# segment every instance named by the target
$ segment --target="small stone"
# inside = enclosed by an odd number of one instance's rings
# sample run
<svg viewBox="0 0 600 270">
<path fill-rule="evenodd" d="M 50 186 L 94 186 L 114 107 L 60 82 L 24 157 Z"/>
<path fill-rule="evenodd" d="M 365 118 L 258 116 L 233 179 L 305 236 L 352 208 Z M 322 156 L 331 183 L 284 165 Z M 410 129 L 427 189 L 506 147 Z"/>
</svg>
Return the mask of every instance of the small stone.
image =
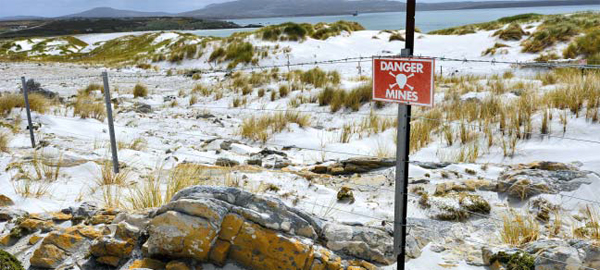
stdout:
<svg viewBox="0 0 600 270">
<path fill-rule="evenodd" d="M 8 197 L 4 195 L 0 194 L 0 207 L 3 207 L 10 206 L 14 205 L 14 202 Z"/>
<path fill-rule="evenodd" d="M 51 213 L 52 216 L 52 220 L 56 222 L 62 222 L 67 221 L 73 218 L 71 214 L 67 214 L 60 212 L 54 212 L 56 213 Z"/>
<path fill-rule="evenodd" d="M 215 165 L 225 167 L 232 167 L 237 166 L 240 164 L 237 161 L 225 158 L 219 158 L 215 163 Z"/>
<path fill-rule="evenodd" d="M 179 261 L 171 261 L 166 265 L 165 270 L 191 270 L 191 269 L 185 262 Z"/>
<path fill-rule="evenodd" d="M 43 268 L 55 268 L 60 265 L 67 255 L 64 251 L 54 245 L 50 244 L 44 244 L 37 249 L 34 253 L 30 260 L 31 266 Z"/>
<path fill-rule="evenodd" d="M 50 221 L 39 220 L 37 219 L 30 218 L 25 220 L 19 224 L 19 228 L 20 228 L 28 232 L 34 232 L 40 230 L 43 232 L 48 232 L 53 230 L 54 228 L 54 223 Z"/>
<path fill-rule="evenodd" d="M 165 263 L 162 262 L 157 260 L 146 258 L 142 258 L 144 259 L 136 260 L 130 265 L 129 269 L 133 269 L 144 268 L 155 270 L 160 270 L 165 268 Z"/>
<path fill-rule="evenodd" d="M 99 214 L 101 215 L 96 215 L 91 218 L 89 222 L 90 222 L 91 225 L 106 224 L 111 224 L 114 219 L 115 219 L 115 215 L 109 215 Z"/>
<path fill-rule="evenodd" d="M 13 209 L 9 208 L 0 208 L 0 222 L 9 221 L 18 218 L 23 217 L 28 215 L 28 213 L 22 210 Z"/>
<path fill-rule="evenodd" d="M 238 233 L 244 221 L 243 218 L 235 214 L 229 214 L 224 217 L 224 218 L 221 225 L 221 229 L 219 233 L 219 238 L 226 241 L 233 241 L 234 238 Z"/>
<path fill-rule="evenodd" d="M 223 141 L 222 143 L 221 141 L 220 148 L 223 150 L 231 150 L 232 148 L 232 141 Z"/>
<path fill-rule="evenodd" d="M 337 194 L 337 198 L 338 202 L 347 202 L 351 203 L 351 204 L 355 202 L 355 200 L 352 189 L 348 187 L 344 186 L 339 190 Z"/>
<path fill-rule="evenodd" d="M 29 245 L 34 245 L 40 241 L 40 240 L 44 238 L 38 235 L 36 235 L 32 236 L 29 240 Z"/>
<path fill-rule="evenodd" d="M 101 264 L 109 265 L 115 267 L 117 267 L 119 264 L 121 259 L 119 257 L 111 256 L 104 256 L 96 259 L 97 262 Z"/>
<path fill-rule="evenodd" d="M 223 240 L 217 239 L 209 255 L 211 262 L 219 266 L 224 266 L 226 260 L 228 255 L 229 250 L 231 246 L 231 243 Z"/>
</svg>

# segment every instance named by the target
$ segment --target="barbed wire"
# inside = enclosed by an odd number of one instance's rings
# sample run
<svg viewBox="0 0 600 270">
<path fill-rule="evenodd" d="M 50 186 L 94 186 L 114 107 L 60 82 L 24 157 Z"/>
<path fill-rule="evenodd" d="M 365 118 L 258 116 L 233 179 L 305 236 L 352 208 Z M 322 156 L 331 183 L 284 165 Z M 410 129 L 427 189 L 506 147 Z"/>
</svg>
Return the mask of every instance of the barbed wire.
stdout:
<svg viewBox="0 0 600 270">
<path fill-rule="evenodd" d="M 512 65 L 518 67 L 560 68 L 595 69 L 600 69 L 600 65 L 580 64 L 563 63 L 548 61 L 544 62 L 540 61 L 516 61 L 475 59 L 465 58 L 456 58 L 441 56 L 417 55 L 409 57 L 402 57 L 396 54 L 389 54 L 385 55 L 359 56 L 327 60 L 305 61 L 305 62 L 250 66 L 240 67 L 225 69 L 194 69 L 195 73 L 205 74 L 226 73 L 224 74 L 240 71 L 247 71 L 271 69 L 289 67 L 315 66 L 320 65 L 347 63 L 356 63 L 372 61 L 373 59 L 384 58 L 421 58 L 425 57 L 434 59 L 438 61 L 447 62 L 478 63 L 482 63 L 494 65 L 497 64 L 503 64 Z M 121 78 L 139 78 L 162 77 L 174 77 L 174 75 L 150 73 L 140 73 L 131 75 L 119 75 L 111 74 L 110 77 Z M 76 79 L 101 77 L 101 75 L 86 75 L 82 76 L 46 77 L 34 78 L 42 81 L 63 80 L 72 80 Z M 12 80 L 6 80 L 7 82 Z"/>
</svg>

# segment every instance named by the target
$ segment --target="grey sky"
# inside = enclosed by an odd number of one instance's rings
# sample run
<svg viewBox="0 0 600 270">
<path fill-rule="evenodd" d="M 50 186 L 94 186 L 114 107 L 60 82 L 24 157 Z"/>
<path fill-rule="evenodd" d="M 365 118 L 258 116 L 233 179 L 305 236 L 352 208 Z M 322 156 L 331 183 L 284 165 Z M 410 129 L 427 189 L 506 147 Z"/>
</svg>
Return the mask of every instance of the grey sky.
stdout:
<svg viewBox="0 0 600 270">
<path fill-rule="evenodd" d="M 40 16 L 48 16 L 48 17 L 65 15 L 84 11 L 96 7 L 110 7 L 118 9 L 127 9 L 139 11 L 157 11 L 177 13 L 201 8 L 209 4 L 229 1 L 231 0 L 0 0 L 0 17 L 4 17 L 21 15 Z M 454 0 L 417 0 L 424 2 L 445 2 Z"/>
</svg>

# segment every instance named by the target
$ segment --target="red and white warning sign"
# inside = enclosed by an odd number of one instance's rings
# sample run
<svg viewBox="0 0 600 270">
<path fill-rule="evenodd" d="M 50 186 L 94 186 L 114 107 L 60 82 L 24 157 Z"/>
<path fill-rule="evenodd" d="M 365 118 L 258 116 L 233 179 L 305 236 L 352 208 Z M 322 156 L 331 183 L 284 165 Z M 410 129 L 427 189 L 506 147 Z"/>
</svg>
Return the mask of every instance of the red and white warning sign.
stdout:
<svg viewBox="0 0 600 270">
<path fill-rule="evenodd" d="M 433 106 L 434 100 L 434 78 L 435 64 L 434 59 L 428 58 L 382 58 L 373 60 L 373 100 L 388 102 L 403 103 L 411 105 Z"/>
</svg>

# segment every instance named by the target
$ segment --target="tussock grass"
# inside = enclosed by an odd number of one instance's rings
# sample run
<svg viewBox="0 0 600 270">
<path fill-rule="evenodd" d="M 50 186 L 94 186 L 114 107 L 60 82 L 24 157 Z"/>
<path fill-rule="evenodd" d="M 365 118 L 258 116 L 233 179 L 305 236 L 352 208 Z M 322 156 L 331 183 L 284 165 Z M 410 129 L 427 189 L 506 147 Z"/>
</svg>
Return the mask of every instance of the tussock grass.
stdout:
<svg viewBox="0 0 600 270">
<path fill-rule="evenodd" d="M 133 91 L 134 98 L 143 97 L 147 97 L 148 95 L 148 88 L 144 85 L 139 83 L 134 86 Z"/>
<path fill-rule="evenodd" d="M 281 85 L 279 88 L 279 96 L 283 98 L 283 97 L 287 97 L 290 91 L 289 87 L 286 85 Z"/>
<path fill-rule="evenodd" d="M 226 61 L 230 62 L 227 67 L 228 69 L 232 69 L 236 67 L 240 64 L 248 64 L 254 62 L 255 48 L 251 43 L 234 39 L 227 43 L 227 48 L 219 47 L 214 50 L 209 57 L 209 62 L 214 62 L 221 63 Z"/>
<path fill-rule="evenodd" d="M 437 30 L 429 32 L 429 34 L 444 35 L 462 35 L 484 30 L 486 31 L 495 30 L 500 28 L 507 24 L 513 24 L 526 23 L 538 21 L 543 19 L 546 15 L 542 15 L 533 13 L 528 13 L 526 14 L 521 14 L 513 16 L 505 17 L 499 19 L 494 21 L 487 22 L 467 25 Z"/>
<path fill-rule="evenodd" d="M 102 100 L 93 98 L 91 95 L 86 95 L 81 93 L 76 96 L 75 100 L 72 105 L 73 109 L 73 114 L 80 117 L 84 119 L 89 118 L 93 118 L 99 121 L 103 122 L 106 117 L 106 111 L 104 102 Z"/>
<path fill-rule="evenodd" d="M 97 84 L 91 83 L 93 84 L 89 84 L 86 88 L 82 90 L 82 92 L 88 95 L 94 91 L 101 91 L 101 93 L 104 93 L 104 87 L 102 85 L 98 84 Z"/>
<path fill-rule="evenodd" d="M 37 151 L 35 151 L 32 156 L 31 163 L 35 173 L 37 180 L 45 180 L 51 182 L 58 180 L 60 174 L 62 159 L 62 154 L 60 154 L 57 162 L 53 164 L 50 164 L 49 161 L 45 160 L 42 154 Z"/>
<path fill-rule="evenodd" d="M 317 67 L 312 69 L 311 69 L 303 73 L 300 78 L 303 83 L 310 84 L 318 88 L 324 87 L 328 82 L 327 73 L 321 69 Z"/>
<path fill-rule="evenodd" d="M 523 36 L 528 34 L 528 33 L 524 31 L 518 23 L 510 23 L 506 28 L 502 29 L 499 30 L 494 33 L 493 36 L 497 36 L 499 39 L 507 41 L 516 41 L 521 40 Z"/>
<path fill-rule="evenodd" d="M 590 12 L 583 12 L 570 15 L 548 15 L 541 25 L 537 27 L 536 31 L 526 40 L 521 43 L 523 52 L 527 52 L 536 53 L 552 46 L 559 42 L 566 42 L 570 40 L 581 33 L 591 32 L 595 31 L 600 23 L 598 13 Z M 591 34 L 591 37 L 596 36 L 597 38 L 597 34 Z"/>
<path fill-rule="evenodd" d="M 12 109 L 17 108 L 25 108 L 25 102 L 24 98 L 22 94 L 15 93 L 11 93 L 0 96 L 0 115 L 8 115 Z M 49 110 L 52 104 L 52 101 L 39 94 L 35 93 L 29 93 L 28 98 L 29 96 L 30 108 L 32 110 L 44 114 Z"/>
<path fill-rule="evenodd" d="M 354 111 L 358 111 L 363 104 L 368 103 L 372 101 L 372 84 L 368 83 L 359 86 L 355 88 L 348 92 L 342 89 L 339 89 L 329 86 L 324 89 L 318 94 L 317 99 L 320 106 L 324 106 L 328 105 L 331 107 L 331 111 L 335 112 L 339 110 L 344 107 L 350 109 Z"/>
<path fill-rule="evenodd" d="M 372 84 L 368 83 L 359 86 L 351 90 L 347 95 L 344 103 L 345 107 L 352 109 L 354 111 L 358 111 L 362 104 L 372 101 Z"/>
<path fill-rule="evenodd" d="M 113 168 L 112 162 L 108 161 L 104 161 L 100 166 L 100 170 L 99 175 L 96 176 L 94 180 L 98 186 L 108 186 L 112 185 L 123 186 L 130 181 L 131 173 L 131 169 L 123 169 L 118 173 L 114 173 Z"/>
<path fill-rule="evenodd" d="M 299 127 L 303 128 L 310 125 L 310 117 L 307 115 L 291 112 L 266 114 L 259 117 L 255 116 L 252 116 L 244 120 L 240 128 L 240 135 L 245 138 L 257 141 L 265 142 L 274 134 L 281 132 L 287 128 L 289 124 L 293 123 L 298 124 Z"/>
<path fill-rule="evenodd" d="M 130 141 L 131 142 L 118 141 L 118 148 L 121 149 L 130 149 L 136 151 L 146 150 L 148 144 L 146 140 L 142 137 L 138 137 Z"/>
<path fill-rule="evenodd" d="M 496 55 L 497 53 L 504 54 L 508 53 L 508 51 L 506 49 L 500 50 L 499 49 L 507 47 L 509 47 L 508 45 L 501 43 L 494 43 L 496 44 L 492 47 L 487 49 L 483 52 L 482 51 L 482 56 L 491 55 Z"/>
<path fill-rule="evenodd" d="M 389 42 L 396 41 L 405 41 L 405 37 L 403 36 L 399 33 L 392 33 L 389 38 Z"/>
<path fill-rule="evenodd" d="M 105 208 L 109 208 L 118 209 L 123 208 L 122 195 L 121 187 L 120 186 L 112 185 L 102 185 L 101 188 L 102 197 L 103 205 Z"/>
<path fill-rule="evenodd" d="M 377 115 L 374 110 L 371 110 L 368 116 L 363 119 L 360 124 L 357 131 L 359 133 L 369 135 L 378 134 L 396 126 L 397 122 L 397 118 L 392 118 L 382 117 Z"/>
<path fill-rule="evenodd" d="M 198 101 L 198 97 L 195 95 L 193 95 L 190 97 L 189 104 L 191 106 L 197 103 Z"/>
<path fill-rule="evenodd" d="M 330 37 L 339 35 L 343 32 L 347 32 L 350 33 L 356 31 L 364 30 L 363 26 L 355 22 L 343 21 L 339 21 L 334 23 L 320 23 L 313 25 L 307 23 L 299 24 L 290 22 L 278 25 L 264 27 L 256 31 L 257 34 L 261 39 L 269 41 L 302 41 L 309 37 L 321 40 L 325 40 Z"/>
<path fill-rule="evenodd" d="M 13 189 L 16 193 L 22 197 L 27 198 L 40 198 L 45 196 L 49 194 L 51 184 L 47 181 L 26 179 L 21 179 L 12 182 Z"/>
<path fill-rule="evenodd" d="M 563 52 L 563 56 L 566 58 L 577 58 L 578 56 L 582 56 L 587 59 L 589 64 L 600 62 L 600 29 L 597 29 L 585 34 L 586 35 L 576 38 Z"/>
<path fill-rule="evenodd" d="M 9 148 L 8 146 L 11 140 L 12 135 L 8 132 L 0 130 L 0 152 L 4 152 L 7 153 L 9 152 Z"/>
<path fill-rule="evenodd" d="M 503 224 L 502 228 L 500 232 L 500 236 L 501 240 L 505 243 L 513 246 L 518 247 L 524 244 L 534 241 L 538 239 L 540 234 L 540 230 L 538 222 L 536 221 L 534 217 L 525 215 L 519 213 L 514 210 L 510 210 L 503 218 Z"/>
<path fill-rule="evenodd" d="M 600 242 L 600 216 L 596 208 L 587 205 L 581 209 L 580 212 L 582 216 L 581 219 L 581 224 L 573 226 L 573 237 L 581 239 L 588 239 L 593 240 L 596 242 Z"/>
<path fill-rule="evenodd" d="M 206 97 L 211 95 L 211 92 L 209 88 L 204 85 L 200 84 L 196 84 L 192 90 L 192 94 L 193 93 L 199 94 Z"/>
</svg>

